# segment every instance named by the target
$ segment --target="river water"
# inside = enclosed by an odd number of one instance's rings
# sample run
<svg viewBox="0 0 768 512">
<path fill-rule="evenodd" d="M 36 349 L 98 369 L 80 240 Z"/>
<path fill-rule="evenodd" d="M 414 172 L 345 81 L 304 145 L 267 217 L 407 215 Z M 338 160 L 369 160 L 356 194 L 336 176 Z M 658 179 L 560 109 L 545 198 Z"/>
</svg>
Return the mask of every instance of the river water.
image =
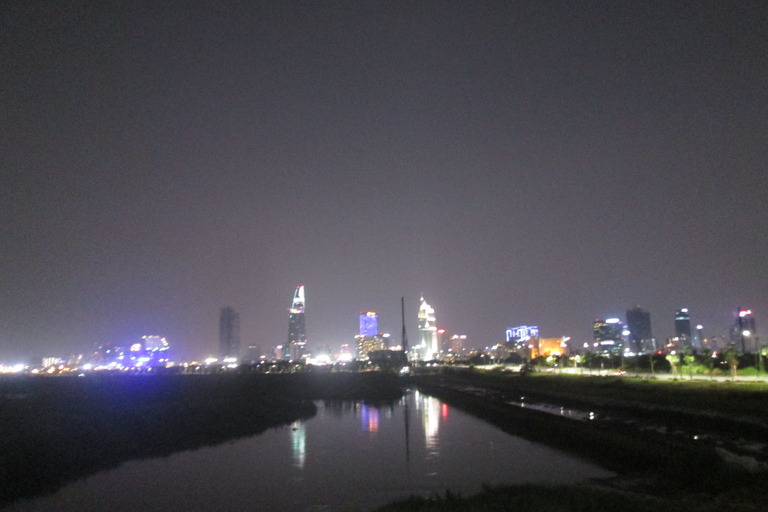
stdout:
<svg viewBox="0 0 768 512">
<path fill-rule="evenodd" d="M 53 511 L 217 511 L 221 510 L 308 511 L 369 510 L 410 495 L 444 494 L 446 489 L 466 495 L 480 490 L 483 484 L 544 483 L 571 483 L 612 475 L 608 471 L 548 447 L 515 437 L 426 395 L 411 390 L 402 401 L 375 406 L 361 402 L 319 402 L 316 417 L 225 444 L 175 454 L 162 458 L 132 461 L 68 485 L 53 495 L 15 503 L 2 512 Z"/>
</svg>

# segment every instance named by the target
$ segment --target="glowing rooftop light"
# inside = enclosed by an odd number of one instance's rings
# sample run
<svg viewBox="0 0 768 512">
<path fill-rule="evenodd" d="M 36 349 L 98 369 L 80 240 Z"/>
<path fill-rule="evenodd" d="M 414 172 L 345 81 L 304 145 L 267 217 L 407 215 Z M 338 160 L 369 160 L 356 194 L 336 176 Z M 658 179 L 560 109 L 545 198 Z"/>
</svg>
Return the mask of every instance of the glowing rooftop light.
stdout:
<svg viewBox="0 0 768 512">
<path fill-rule="evenodd" d="M 620 323 L 620 319 L 616 318 L 610 318 L 605 320 L 605 323 L 610 324 L 615 324 Z"/>
</svg>

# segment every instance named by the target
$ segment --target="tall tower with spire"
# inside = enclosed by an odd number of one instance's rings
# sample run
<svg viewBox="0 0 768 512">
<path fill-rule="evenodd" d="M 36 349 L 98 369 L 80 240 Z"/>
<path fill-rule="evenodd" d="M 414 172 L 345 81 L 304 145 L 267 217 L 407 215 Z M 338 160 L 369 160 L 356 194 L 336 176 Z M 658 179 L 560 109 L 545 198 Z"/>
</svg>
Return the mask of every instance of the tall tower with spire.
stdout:
<svg viewBox="0 0 768 512">
<path fill-rule="evenodd" d="M 418 315 L 418 321 L 419 325 L 418 329 L 420 342 L 418 347 L 413 347 L 418 349 L 417 357 L 427 361 L 435 358 L 439 351 L 435 312 L 433 308 L 428 304 L 422 296 L 420 300 L 420 307 Z"/>
<path fill-rule="evenodd" d="M 299 361 L 303 355 L 306 342 L 305 311 L 305 302 L 304 285 L 296 287 L 291 307 L 289 309 L 289 318 L 288 337 L 286 349 L 283 357 L 295 361 Z"/>
</svg>

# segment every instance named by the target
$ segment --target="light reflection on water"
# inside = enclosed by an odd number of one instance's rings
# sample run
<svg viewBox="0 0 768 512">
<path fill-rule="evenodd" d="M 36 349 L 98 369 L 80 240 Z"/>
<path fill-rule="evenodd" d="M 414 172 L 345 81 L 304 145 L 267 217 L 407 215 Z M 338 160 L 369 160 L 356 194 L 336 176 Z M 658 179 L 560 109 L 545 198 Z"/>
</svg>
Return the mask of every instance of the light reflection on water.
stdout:
<svg viewBox="0 0 768 512">
<path fill-rule="evenodd" d="M 440 445 L 438 437 L 442 410 L 440 401 L 435 398 L 415 392 L 414 395 L 416 402 L 420 407 L 422 422 L 425 435 L 425 446 L 428 454 L 432 457 L 439 457 L 440 453 Z M 447 411 L 447 404 L 441 404 L 446 406 Z"/>
<path fill-rule="evenodd" d="M 163 458 L 132 461 L 67 486 L 53 496 L 14 505 L 7 511 L 116 511 L 161 510 L 167 511 L 266 510 L 302 511 L 371 510 L 390 501 L 416 494 L 444 493 L 446 489 L 465 494 L 478 491 L 483 484 L 538 482 L 572 482 L 611 475 L 606 471 L 549 448 L 514 437 L 424 394 L 412 391 L 401 401 L 389 404 L 370 404 L 358 402 L 318 402 L 318 414 L 313 418 L 222 445 L 179 453 Z"/>
<path fill-rule="evenodd" d="M 303 469 L 306 457 L 306 427 L 305 423 L 299 420 L 292 423 L 291 428 L 291 437 L 293 453 L 293 462 L 295 468 Z"/>
</svg>

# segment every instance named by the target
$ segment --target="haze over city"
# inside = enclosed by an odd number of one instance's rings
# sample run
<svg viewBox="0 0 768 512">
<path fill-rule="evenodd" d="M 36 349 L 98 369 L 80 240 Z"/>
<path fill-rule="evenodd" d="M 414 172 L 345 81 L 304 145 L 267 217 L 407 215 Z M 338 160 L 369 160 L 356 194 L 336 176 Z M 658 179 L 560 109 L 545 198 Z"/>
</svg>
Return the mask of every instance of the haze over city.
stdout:
<svg viewBox="0 0 768 512">
<path fill-rule="evenodd" d="M 765 265 L 768 179 L 768 6 L 763 2 L 434 2 L 158 3 L 141 1 L 126 3 L 11 2 L 0 15 L 0 167 L 0 359 L 85 352 L 103 341 L 126 345 L 148 333 L 165 336 L 182 359 L 216 352 L 220 309 L 229 305 L 241 314 L 241 340 L 267 348 L 285 342 L 292 295 L 297 285 L 305 285 L 308 348 L 352 342 L 360 310 L 378 311 L 380 330 L 400 336 L 400 298 L 405 296 L 407 329 L 413 334 L 421 294 L 435 309 L 439 327 L 465 335 L 478 347 L 502 341 L 507 326 L 537 324 L 543 336 L 591 340 L 594 318 L 621 317 L 635 304 L 650 311 L 656 338 L 672 336 L 675 311 L 686 306 L 708 335 L 725 335 L 739 306 L 753 309 L 759 335 L 766 340 L 768 272 Z"/>
</svg>

